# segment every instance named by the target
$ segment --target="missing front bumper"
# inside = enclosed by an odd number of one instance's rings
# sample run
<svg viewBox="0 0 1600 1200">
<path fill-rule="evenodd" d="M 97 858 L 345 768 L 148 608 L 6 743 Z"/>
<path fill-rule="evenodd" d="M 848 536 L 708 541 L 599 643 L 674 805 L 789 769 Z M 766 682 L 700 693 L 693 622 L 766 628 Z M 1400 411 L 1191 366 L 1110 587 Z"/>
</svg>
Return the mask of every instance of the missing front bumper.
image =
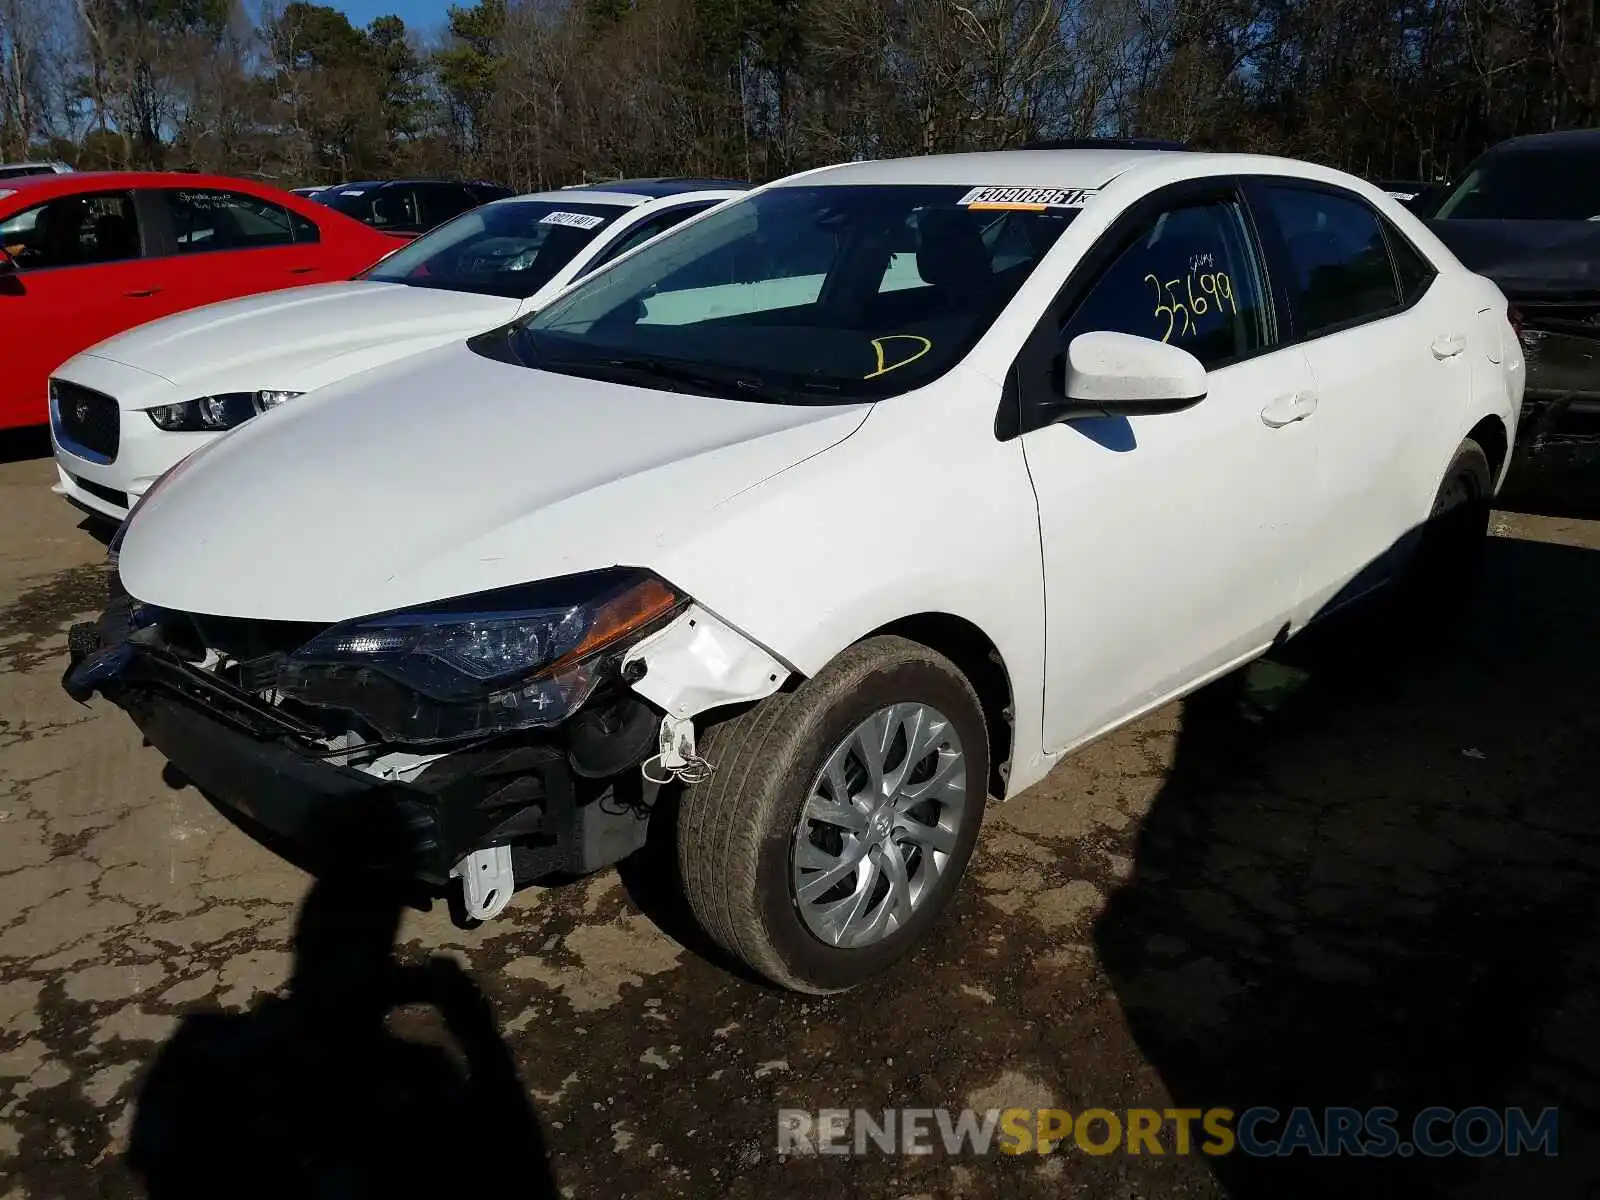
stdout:
<svg viewBox="0 0 1600 1200">
<path fill-rule="evenodd" d="M 80 702 L 101 693 L 128 713 L 150 743 L 217 806 L 275 852 L 317 874 L 372 872 L 405 877 L 442 889 L 464 858 L 495 847 L 509 848 L 518 884 L 556 873 L 584 874 L 616 861 L 643 845 L 655 791 L 633 769 L 600 780 L 576 773 L 558 730 L 545 739 L 508 737 L 442 755 L 408 780 L 385 779 L 337 762 L 310 741 L 312 731 L 294 718 L 152 644 L 143 644 L 115 603 L 98 622 L 74 627 L 69 636 L 71 663 L 62 684 Z"/>
</svg>

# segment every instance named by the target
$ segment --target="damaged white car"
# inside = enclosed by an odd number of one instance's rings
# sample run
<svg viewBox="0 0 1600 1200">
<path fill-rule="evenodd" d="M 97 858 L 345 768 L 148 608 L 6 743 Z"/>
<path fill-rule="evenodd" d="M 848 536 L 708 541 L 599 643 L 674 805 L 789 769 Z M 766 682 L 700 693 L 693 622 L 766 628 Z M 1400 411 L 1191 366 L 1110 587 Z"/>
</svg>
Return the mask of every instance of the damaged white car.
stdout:
<svg viewBox="0 0 1600 1200">
<path fill-rule="evenodd" d="M 115 700 L 181 772 L 268 842 L 329 872 L 382 868 L 458 891 L 470 917 L 493 917 L 524 882 L 613 863 L 656 833 L 673 835 L 687 898 L 710 935 L 759 973 L 798 991 L 838 991 L 885 969 L 917 944 L 951 901 L 991 797 L 1016 796 L 1074 747 L 1218 676 L 1392 576 L 1418 552 L 1433 572 L 1467 569 L 1516 430 L 1523 365 L 1503 300 L 1390 197 L 1346 175 L 1289 161 L 1159 151 L 1017 152 L 842 165 L 770 184 L 619 261 L 530 317 L 308 395 L 205 447 L 150 488 L 114 542 L 121 591 L 100 621 L 73 630 L 69 692 Z"/>
</svg>

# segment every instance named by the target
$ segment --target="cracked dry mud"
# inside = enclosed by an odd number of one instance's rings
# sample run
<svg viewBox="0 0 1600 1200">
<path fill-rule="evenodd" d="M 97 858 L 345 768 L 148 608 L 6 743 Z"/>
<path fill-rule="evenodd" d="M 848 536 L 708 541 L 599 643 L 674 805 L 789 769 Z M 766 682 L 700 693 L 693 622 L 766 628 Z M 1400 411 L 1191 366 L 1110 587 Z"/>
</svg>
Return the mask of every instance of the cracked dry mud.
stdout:
<svg viewBox="0 0 1600 1200">
<path fill-rule="evenodd" d="M 405 913 L 394 953 L 406 963 L 448 954 L 480 989 L 536 1124 L 503 1157 L 522 1172 L 509 1194 L 566 1196 L 1165 1197 L 1348 1195 L 1357 1186 L 1463 1196 L 1592 1194 L 1600 1084 L 1600 720 L 1596 720 L 1600 525 L 1499 513 L 1484 593 L 1464 633 L 1423 642 L 1359 621 L 1287 656 L 1310 680 L 1284 703 L 1241 708 L 1235 680 L 1160 712 L 1069 760 L 1029 796 L 993 809 L 962 897 L 930 945 L 896 975 L 839 998 L 805 999 L 770 992 L 710 958 L 672 900 L 669 873 L 651 855 L 584 881 L 521 893 L 504 917 L 471 932 L 452 928 L 442 908 Z M 76 707 L 59 689 L 67 626 L 97 607 L 103 551 L 47 488 L 48 462 L 0 464 L 0 1194 L 3 1198 L 143 1195 L 125 1154 L 152 1065 L 188 1023 L 266 1018 L 295 969 L 291 941 L 309 880 L 236 830 L 193 790 L 168 786 L 160 758 L 110 706 Z M 1315 1164 L 1165 1156 L 779 1158 L 775 1150 L 778 1107 L 1138 1107 L 1333 1104 L 1561 1105 L 1559 1159 Z M 390 1134 L 396 1158 L 472 1169 L 400 1110 Z M 423 1047 L 452 1040 L 425 1008 L 393 1014 L 393 1034 Z M 245 1102 L 225 1075 L 184 1080 L 196 1105 Z M 286 1106 L 312 1102 L 321 1084 L 315 1062 L 287 1069 Z M 240 1177 L 293 1148 L 241 1139 Z"/>
</svg>

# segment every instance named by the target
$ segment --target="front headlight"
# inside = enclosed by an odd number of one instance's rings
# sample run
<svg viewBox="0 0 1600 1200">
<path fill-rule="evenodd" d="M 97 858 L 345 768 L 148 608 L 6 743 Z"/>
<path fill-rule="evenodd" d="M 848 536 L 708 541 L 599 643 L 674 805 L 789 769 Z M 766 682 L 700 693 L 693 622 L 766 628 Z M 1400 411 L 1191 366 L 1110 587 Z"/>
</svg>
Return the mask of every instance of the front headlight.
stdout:
<svg viewBox="0 0 1600 1200">
<path fill-rule="evenodd" d="M 282 390 L 261 390 L 253 392 L 228 392 L 149 409 L 148 413 L 153 423 L 163 430 L 176 432 L 222 431 L 234 428 L 255 416 L 299 396 L 301 392 Z"/>
<path fill-rule="evenodd" d="M 290 655 L 276 676 L 283 695 L 309 705 L 342 709 L 360 717 L 389 740 L 413 745 L 558 724 L 579 708 L 603 682 L 616 675 L 622 653 L 640 634 L 665 622 L 688 601 L 654 574 L 632 569 L 612 569 L 491 592 L 332 626 Z"/>
</svg>

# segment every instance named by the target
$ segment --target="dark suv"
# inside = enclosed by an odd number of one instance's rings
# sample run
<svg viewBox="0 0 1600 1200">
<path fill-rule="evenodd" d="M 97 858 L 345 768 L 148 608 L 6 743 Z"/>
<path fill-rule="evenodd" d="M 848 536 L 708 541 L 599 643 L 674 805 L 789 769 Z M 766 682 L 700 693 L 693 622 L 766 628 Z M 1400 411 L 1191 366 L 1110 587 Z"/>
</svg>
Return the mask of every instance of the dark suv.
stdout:
<svg viewBox="0 0 1600 1200">
<path fill-rule="evenodd" d="M 478 205 L 515 194 L 513 189 L 481 181 L 458 181 L 438 179 L 403 179 L 399 180 L 350 182 L 318 191 L 312 199 L 384 232 L 406 237 L 414 237 Z"/>
<path fill-rule="evenodd" d="M 1510 302 L 1527 363 L 1526 392 L 1517 440 L 1524 463 L 1510 478 L 1521 489 L 1552 493 L 1586 508 L 1600 504 L 1600 130 L 1577 130 L 1519 137 L 1494 146 L 1474 163 L 1458 183 L 1433 190 L 1416 210 L 1465 265 L 1495 281 Z"/>
</svg>

